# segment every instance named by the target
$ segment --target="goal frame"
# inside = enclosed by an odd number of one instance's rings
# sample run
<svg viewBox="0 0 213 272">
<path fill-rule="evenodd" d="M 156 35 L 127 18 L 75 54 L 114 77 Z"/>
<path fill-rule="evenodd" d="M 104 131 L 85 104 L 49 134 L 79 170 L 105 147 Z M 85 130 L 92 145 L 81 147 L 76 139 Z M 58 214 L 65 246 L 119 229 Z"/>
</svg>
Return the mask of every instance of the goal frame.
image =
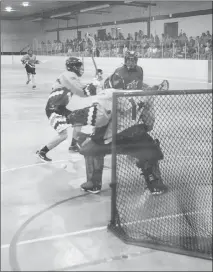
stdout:
<svg viewBox="0 0 213 272">
<path fill-rule="evenodd" d="M 165 247 L 164 245 L 151 242 L 139 241 L 135 241 L 125 237 L 122 237 L 122 235 L 115 231 L 115 227 L 119 224 L 116 221 L 116 182 L 117 176 L 116 178 L 117 151 L 116 145 L 117 123 L 117 104 L 118 98 L 123 97 L 130 97 L 128 98 L 139 96 L 168 96 L 166 95 L 173 96 L 177 95 L 182 96 L 192 94 L 208 94 L 212 93 L 212 89 L 198 89 L 196 90 L 180 90 L 158 91 L 134 91 L 136 90 L 130 91 L 117 91 L 113 93 L 112 102 L 112 151 L 111 166 L 112 164 L 111 173 L 111 219 L 108 225 L 108 230 L 112 232 L 115 235 L 126 243 L 149 248 L 173 253 L 195 257 L 205 259 L 212 259 L 202 253 L 198 252 L 171 247 L 167 245 Z"/>
</svg>

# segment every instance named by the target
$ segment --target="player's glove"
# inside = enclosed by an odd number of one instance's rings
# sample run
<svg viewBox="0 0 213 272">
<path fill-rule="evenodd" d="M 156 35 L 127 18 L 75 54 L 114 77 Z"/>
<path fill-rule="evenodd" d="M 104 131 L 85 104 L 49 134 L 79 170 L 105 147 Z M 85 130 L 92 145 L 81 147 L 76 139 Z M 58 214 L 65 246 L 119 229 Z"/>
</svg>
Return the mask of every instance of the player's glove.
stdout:
<svg viewBox="0 0 213 272">
<path fill-rule="evenodd" d="M 40 64 L 40 62 L 41 61 L 37 60 L 36 59 L 35 64 Z"/>
<path fill-rule="evenodd" d="M 77 110 L 72 111 L 66 118 L 67 118 L 67 123 L 74 125 L 79 125 L 83 126 L 88 125 L 94 125 L 95 120 L 96 112 L 97 111 L 95 107 L 85 107 L 85 108 Z M 94 114 L 94 118 L 93 116 Z M 91 120 L 91 124 L 90 122 Z"/>
<path fill-rule="evenodd" d="M 96 75 L 96 79 L 99 81 L 103 80 L 103 70 L 101 69 L 97 69 Z"/>
<path fill-rule="evenodd" d="M 88 84 L 83 88 L 83 89 L 85 96 L 92 96 L 96 95 L 96 91 L 97 87 L 92 83 Z"/>
</svg>

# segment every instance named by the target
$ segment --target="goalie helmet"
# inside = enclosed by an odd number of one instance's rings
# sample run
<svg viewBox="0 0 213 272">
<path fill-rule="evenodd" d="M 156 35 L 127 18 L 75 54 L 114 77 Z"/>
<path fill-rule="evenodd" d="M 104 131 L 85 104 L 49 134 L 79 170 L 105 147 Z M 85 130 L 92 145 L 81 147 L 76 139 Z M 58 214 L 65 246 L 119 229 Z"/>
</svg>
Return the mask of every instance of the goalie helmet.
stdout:
<svg viewBox="0 0 213 272">
<path fill-rule="evenodd" d="M 126 51 L 124 58 L 124 62 L 125 66 L 129 69 L 134 69 L 136 67 L 138 59 L 138 55 L 137 52 L 133 51 Z"/>
<path fill-rule="evenodd" d="M 123 78 L 117 74 L 116 73 L 112 75 L 105 80 L 104 85 L 104 89 L 112 88 L 117 89 L 126 89 L 125 87 L 125 83 Z"/>
<path fill-rule="evenodd" d="M 81 60 L 75 57 L 69 57 L 66 61 L 65 66 L 66 64 L 66 69 L 71 72 L 74 72 L 78 77 L 79 75 L 79 77 L 83 75 L 84 71 L 83 64 Z"/>
</svg>

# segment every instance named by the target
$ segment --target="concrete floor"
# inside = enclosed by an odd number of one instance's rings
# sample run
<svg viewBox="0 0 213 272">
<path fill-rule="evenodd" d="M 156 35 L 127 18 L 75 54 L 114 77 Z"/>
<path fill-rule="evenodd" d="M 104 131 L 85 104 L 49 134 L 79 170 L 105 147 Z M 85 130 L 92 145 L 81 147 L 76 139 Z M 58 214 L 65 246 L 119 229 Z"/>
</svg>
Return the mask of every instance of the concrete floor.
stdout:
<svg viewBox="0 0 213 272">
<path fill-rule="evenodd" d="M 45 106 L 52 82 L 61 71 L 39 68 L 37 77 L 38 89 L 32 92 L 31 86 L 25 86 L 25 74 L 22 67 L 5 65 L 2 69 L 1 103 L 2 105 L 1 172 L 2 177 L 1 192 L 1 271 L 17 270 L 28 271 L 51 271 L 55 270 L 74 271 L 157 271 L 212 271 L 212 262 L 205 260 L 134 246 L 126 245 L 111 233 L 107 231 L 106 227 L 110 219 L 110 157 L 107 157 L 105 163 L 103 192 L 99 195 L 90 195 L 83 193 L 79 190 L 80 184 L 85 181 L 85 168 L 83 158 L 78 154 L 72 154 L 67 151 L 72 132 L 70 128 L 70 138 L 49 154 L 53 159 L 53 163 L 41 163 L 35 155 L 36 150 L 48 142 L 54 136 L 54 132 L 49 125 L 44 112 Z M 177 83 L 171 82 L 171 89 L 179 88 L 186 85 L 182 82 Z M 208 84 L 197 83 L 193 85 L 188 83 L 189 89 L 196 85 L 200 88 L 208 88 Z M 92 74 L 86 71 L 85 80 Z M 62 164 L 67 164 L 67 169 L 63 168 Z M 74 103 L 83 103 L 74 99 Z"/>
</svg>

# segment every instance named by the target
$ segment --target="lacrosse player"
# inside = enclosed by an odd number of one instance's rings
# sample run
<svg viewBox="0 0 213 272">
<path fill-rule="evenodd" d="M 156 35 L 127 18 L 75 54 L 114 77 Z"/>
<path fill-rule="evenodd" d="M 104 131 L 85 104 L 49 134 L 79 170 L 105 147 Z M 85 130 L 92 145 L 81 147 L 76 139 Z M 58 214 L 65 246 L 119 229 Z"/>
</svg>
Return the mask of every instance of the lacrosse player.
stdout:
<svg viewBox="0 0 213 272">
<path fill-rule="evenodd" d="M 35 71 L 35 64 L 39 64 L 39 62 L 40 61 L 36 60 L 36 56 L 34 55 L 32 50 L 30 49 L 29 49 L 27 54 L 22 57 L 21 61 L 22 63 L 25 67 L 27 75 L 27 80 L 26 84 L 30 84 L 29 83 L 31 80 L 31 75 L 32 77 L 32 84 L 33 84 L 32 88 L 34 89 L 36 88 L 35 79 L 36 72 Z"/>
<path fill-rule="evenodd" d="M 51 150 L 57 146 L 62 142 L 67 139 L 68 135 L 66 129 L 72 125 L 67 122 L 67 117 L 71 111 L 66 108 L 73 94 L 82 97 L 87 97 L 96 94 L 96 86 L 92 84 L 83 85 L 80 81 L 80 77 L 82 76 L 84 72 L 83 63 L 78 58 L 74 57 L 69 57 L 66 61 L 66 67 L 67 71 L 63 72 L 56 80 L 56 81 L 52 87 L 52 91 L 49 96 L 46 107 L 46 114 L 49 120 L 50 124 L 57 132 L 57 136 L 40 150 L 36 152 L 42 161 L 51 161 L 51 159 L 47 157 L 47 153 Z"/>
</svg>

